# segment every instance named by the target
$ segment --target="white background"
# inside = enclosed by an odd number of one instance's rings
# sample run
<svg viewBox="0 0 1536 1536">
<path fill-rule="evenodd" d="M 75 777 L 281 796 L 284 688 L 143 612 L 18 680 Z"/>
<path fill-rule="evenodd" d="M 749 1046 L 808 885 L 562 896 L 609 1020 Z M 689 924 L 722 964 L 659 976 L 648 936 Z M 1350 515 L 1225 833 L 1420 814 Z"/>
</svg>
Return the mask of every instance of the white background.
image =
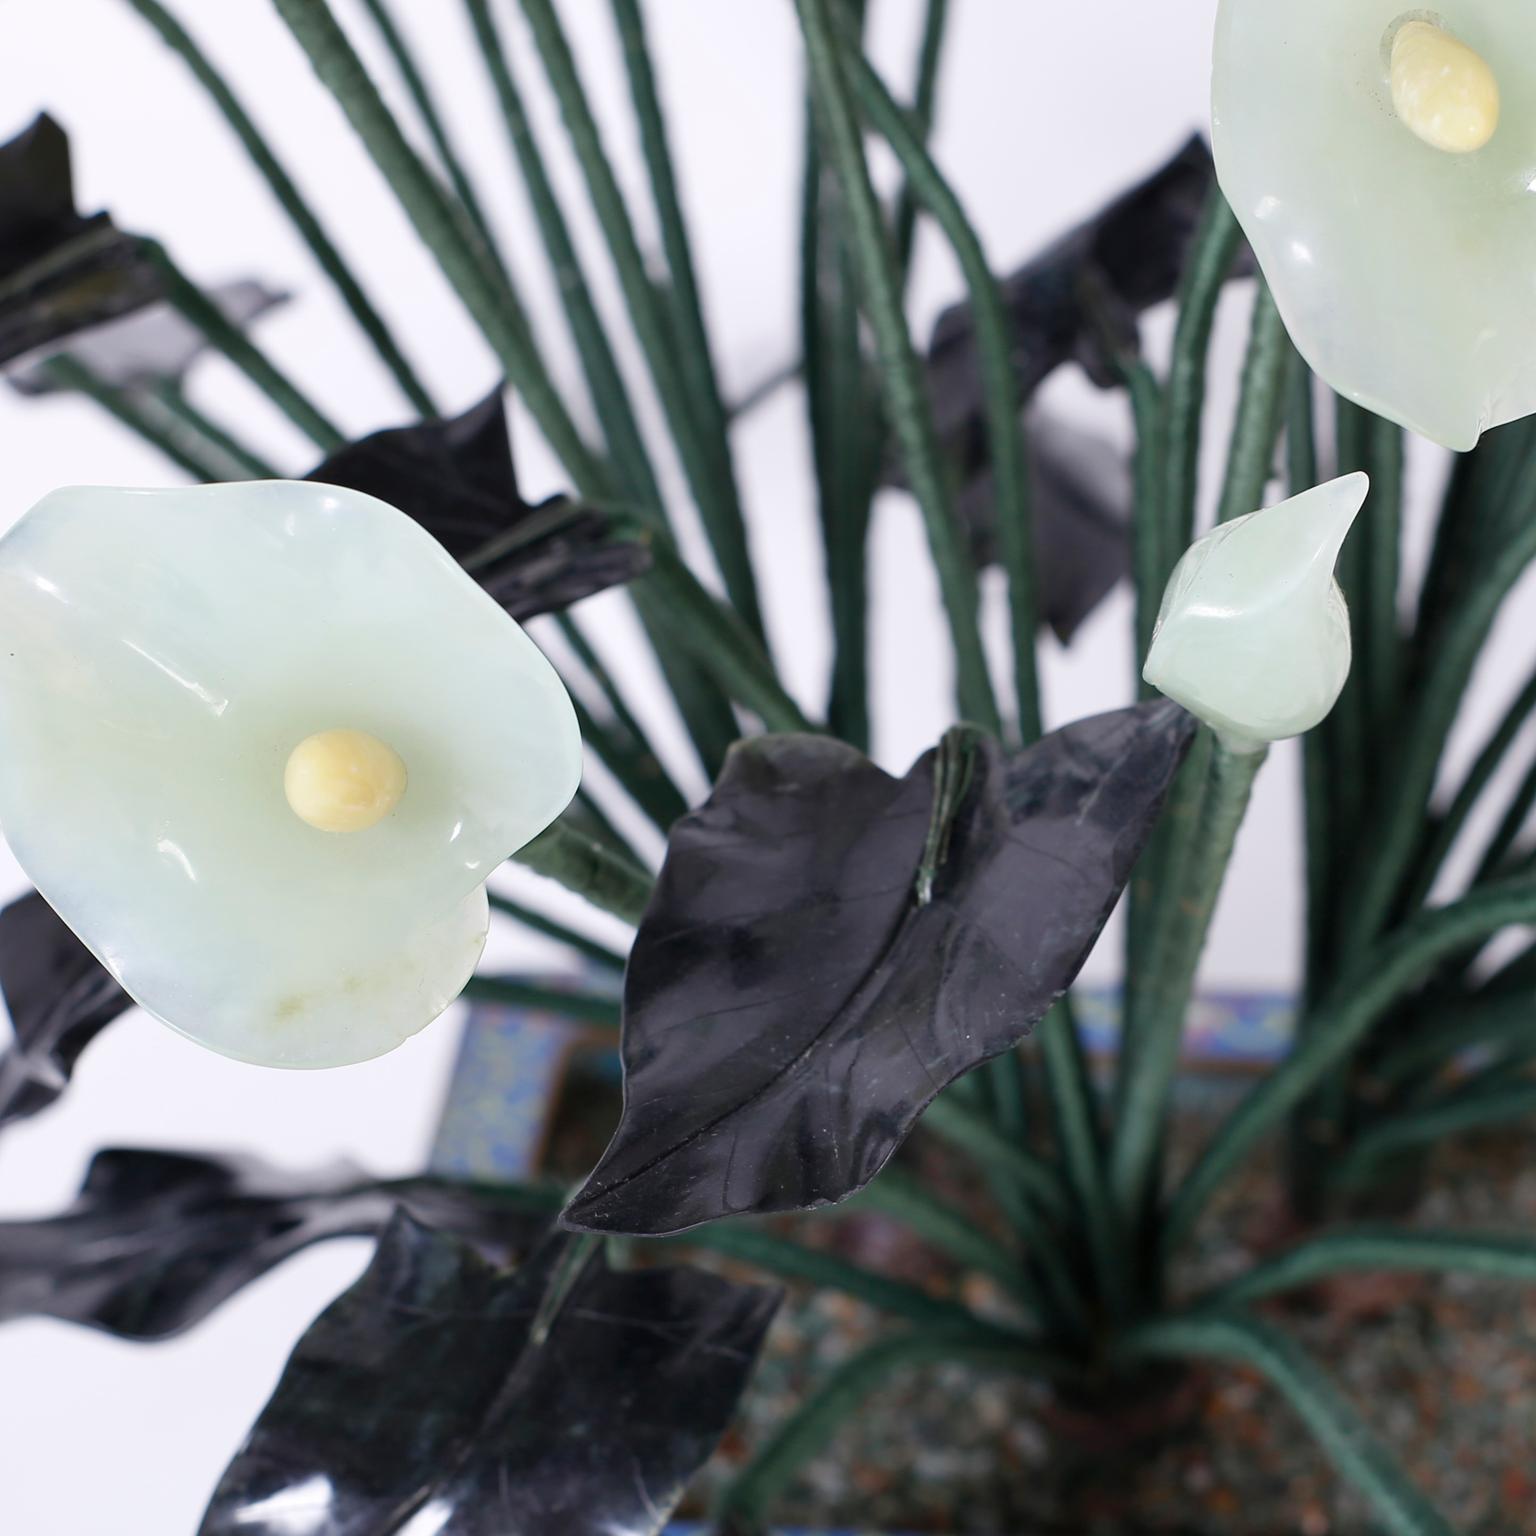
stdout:
<svg viewBox="0 0 1536 1536">
<path fill-rule="evenodd" d="M 121 0 L 8 0 L 0 62 L 0 137 L 47 108 L 71 131 L 81 208 L 109 207 L 124 227 L 162 237 L 188 271 L 206 282 L 253 274 L 294 290 L 298 301 L 261 326 L 260 340 L 352 434 L 405 420 L 408 410 L 228 133 L 184 70 Z M 169 1536 L 188 1530 L 303 1325 L 358 1269 L 361 1244 L 313 1251 L 253 1287 L 182 1341 L 145 1349 L 44 1322 L 0 1329 L 0 1530 L 34 1536 Z M 1019 0 L 954 0 L 935 147 L 1000 267 L 1013 264 L 1165 158 L 1204 120 L 1213 0 L 1100 0 L 1053 6 Z M 428 1147 L 457 1032 L 448 1018 L 385 1060 L 326 1075 L 272 1073 L 225 1062 L 135 1015 L 93 1045 L 61 1106 L 0 1136 L 0 1213 L 49 1212 L 70 1198 L 91 1148 L 111 1144 L 243 1148 L 298 1167 L 344 1155 L 384 1174 L 414 1170 Z M 793 356 L 797 344 L 796 229 L 802 101 L 799 53 L 790 0 L 651 0 L 648 11 L 721 368 L 732 395 Z M 246 100 L 445 405 L 461 410 L 492 386 L 495 364 L 265 0 L 180 0 L 177 8 Z M 775 646 L 792 689 L 810 711 L 821 703 L 829 646 L 799 394 L 791 388 L 751 419 L 736 443 Z M 872 551 L 879 759 L 900 771 L 947 723 L 950 685 L 935 591 L 915 510 L 902 496 L 882 498 Z M 1300 922 L 1295 752 L 1281 748 L 1265 771 L 1216 922 L 1206 973 L 1214 983 L 1287 986 L 1295 976 Z M 396 0 L 395 6 L 441 95 L 555 357 L 557 378 L 576 387 L 575 371 L 497 113 L 455 0 Z M 7 522 L 58 483 L 168 484 L 174 471 L 85 402 L 23 402 L 0 389 L 0 518 Z M 1051 644 L 1043 661 L 1047 711 L 1055 723 L 1124 702 L 1130 689 L 1129 599 L 1122 591 L 1104 605 L 1067 655 Z M 607 5 L 568 0 L 561 9 L 640 226 L 651 227 Z M 215 359 L 195 374 L 193 394 L 298 474 L 316 455 L 236 373 Z M 1481 670 L 1468 717 L 1485 720 L 1524 671 L 1528 592 L 1501 623 L 1499 652 Z M 1235 287 L 1222 307 L 1208 437 L 1219 455 L 1250 295 Z M 876 0 L 874 52 L 893 82 L 908 79 L 920 9 L 914 0 Z M 1048 387 L 1052 404 L 1124 443 L 1125 405 L 1067 372 Z M 920 334 L 960 287 L 946 251 L 925 237 L 911 306 Z M 498 9 L 548 145 L 563 148 L 527 39 L 507 2 Z M 527 493 L 561 488 L 556 467 L 519 412 L 515 445 Z M 564 153 L 555 157 L 611 318 L 622 313 Z M 634 667 L 623 605 L 601 598 L 588 609 L 624 667 Z M 499 959 L 547 964 L 559 952 L 498 934 Z M 356 6 L 338 8 L 371 60 L 380 58 Z M 989 592 L 989 641 L 1005 652 L 1001 601 Z M 1115 974 L 1117 950 L 1107 941 L 1091 963 L 1097 975 Z M 1441 467 L 1430 454 L 1416 457 L 1416 481 L 1431 486 Z M 1148 323 L 1153 350 L 1166 347 L 1167 315 Z M 1421 517 L 1409 538 L 1413 562 L 1424 545 Z M 1453 758 L 1463 762 L 1476 731 L 1460 737 Z M 650 697 L 650 673 L 627 670 Z"/>
</svg>

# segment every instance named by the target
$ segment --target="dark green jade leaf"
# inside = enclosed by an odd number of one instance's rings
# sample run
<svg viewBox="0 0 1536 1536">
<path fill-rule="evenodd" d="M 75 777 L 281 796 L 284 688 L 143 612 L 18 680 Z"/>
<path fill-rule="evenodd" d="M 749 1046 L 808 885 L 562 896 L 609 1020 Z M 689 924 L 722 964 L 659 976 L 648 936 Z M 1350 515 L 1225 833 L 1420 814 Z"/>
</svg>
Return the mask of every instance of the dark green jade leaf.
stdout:
<svg viewBox="0 0 1536 1536">
<path fill-rule="evenodd" d="M 319 1317 L 298 1344 L 271 1399 L 214 1494 L 199 1536 L 290 1536 L 297 1530 L 343 1536 L 649 1536 L 662 1530 L 689 1479 L 714 1450 L 744 1389 L 779 1295 L 685 1268 L 617 1272 L 567 1238 L 554 1236 L 514 1275 L 490 1267 L 469 1248 L 400 1214 L 386 1231 L 368 1272 Z"/>
<path fill-rule="evenodd" d="M 1138 316 L 1148 308 L 1174 297 L 1205 202 L 1215 184 L 1213 160 L 1204 139 L 1195 135 L 1155 173 L 1067 233 L 1002 281 L 1020 397 L 1027 401 L 1055 369 L 1072 360 L 1081 364 L 1096 383 L 1107 387 L 1120 381 L 1113 354 L 1138 351 Z M 929 345 L 928 380 L 938 426 L 945 441 L 969 463 L 983 457 L 986 431 L 974 317 L 968 301 L 945 310 L 937 320 Z M 1247 251 L 1236 271 L 1253 271 Z"/>
<path fill-rule="evenodd" d="M 427 1178 L 383 1184 L 345 1166 L 314 1174 L 284 1173 L 252 1159 L 113 1148 L 95 1154 L 75 1204 L 56 1217 L 0 1224 L 0 1322 L 27 1316 L 49 1316 L 137 1340 L 164 1338 L 194 1325 L 241 1288 L 302 1249 L 322 1239 L 378 1234 L 399 1206 L 456 1231 L 499 1260 L 526 1252 L 548 1221 L 549 1209 L 532 1211 L 506 1193 Z"/>
<path fill-rule="evenodd" d="M 105 212 L 85 218 L 75 208 L 69 143 L 64 130 L 48 115 L 40 115 L 24 132 L 0 146 L 0 365 L 41 348 L 52 348 L 71 335 L 142 308 L 164 296 L 161 279 L 141 251 L 137 239 L 117 229 Z"/>
<path fill-rule="evenodd" d="M 956 731 L 897 780 L 841 742 L 812 735 L 765 736 L 736 746 L 708 802 L 673 826 L 663 869 L 632 949 L 624 990 L 625 1109 L 613 1142 L 562 1218 L 570 1228 L 640 1234 L 666 1234 L 726 1216 L 813 1207 L 845 1198 L 872 1180 L 937 1094 L 958 1077 L 1017 1044 L 1074 979 L 1120 894 L 1193 735 L 1194 721 L 1177 706 L 1161 700 L 1078 722 L 1010 758 L 978 733 Z"/>
<path fill-rule="evenodd" d="M 140 390 L 159 384 L 178 384 L 209 345 L 203 333 L 169 304 L 158 303 L 86 330 L 57 350 L 80 363 L 105 384 L 119 389 Z M 248 278 L 208 288 L 207 295 L 233 325 L 243 328 L 288 301 L 289 295 Z M 17 364 L 6 370 L 7 380 L 21 394 L 36 395 L 58 392 L 65 387 L 54 380 L 45 357 Z"/>
<path fill-rule="evenodd" d="M 1040 620 L 1065 644 L 1117 583 L 1128 574 L 1130 562 L 1129 526 L 1133 496 L 1131 471 L 1123 452 L 1104 440 L 1036 410 L 1025 419 L 1033 484 L 1034 554 Z M 954 507 L 970 537 L 973 558 L 979 568 L 999 560 L 993 475 L 989 461 L 972 466 L 963 476 Z"/>
<path fill-rule="evenodd" d="M 563 609 L 585 597 L 636 578 L 651 566 L 646 545 L 620 536 L 613 517 L 558 495 L 533 506 L 523 500 L 517 485 L 500 388 L 459 417 L 381 431 L 336 451 L 306 478 L 347 487 L 385 500 L 421 523 L 516 620 Z"/>
<path fill-rule="evenodd" d="M 131 999 L 39 894 L 33 892 L 0 909 L 0 987 L 11 1019 L 12 1040 L 0 1056 L 0 1125 L 31 1116 L 50 1105 L 65 1090 L 77 1059 L 99 1032 L 131 1006 Z"/>
</svg>

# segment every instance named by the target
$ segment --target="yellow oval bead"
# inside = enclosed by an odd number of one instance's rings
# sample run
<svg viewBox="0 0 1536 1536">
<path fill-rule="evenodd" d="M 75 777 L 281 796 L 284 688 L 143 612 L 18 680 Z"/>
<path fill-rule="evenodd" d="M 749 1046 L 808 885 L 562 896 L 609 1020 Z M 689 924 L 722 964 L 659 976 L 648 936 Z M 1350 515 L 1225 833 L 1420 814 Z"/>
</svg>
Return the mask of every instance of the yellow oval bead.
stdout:
<svg viewBox="0 0 1536 1536">
<path fill-rule="evenodd" d="M 1420 140 L 1445 153 L 1463 154 L 1482 149 L 1493 137 L 1500 118 L 1500 94 L 1497 80 L 1487 61 L 1445 29 L 1422 19 L 1404 23 L 1392 40 L 1390 78 L 1393 105 L 1400 119 Z"/>
<path fill-rule="evenodd" d="M 352 832 L 366 830 L 379 822 L 398 806 L 407 786 L 406 764 L 388 745 L 368 733 L 351 729 L 331 729 L 310 736 L 294 747 L 284 770 L 284 789 L 289 805 L 301 820 L 323 832 Z"/>
</svg>

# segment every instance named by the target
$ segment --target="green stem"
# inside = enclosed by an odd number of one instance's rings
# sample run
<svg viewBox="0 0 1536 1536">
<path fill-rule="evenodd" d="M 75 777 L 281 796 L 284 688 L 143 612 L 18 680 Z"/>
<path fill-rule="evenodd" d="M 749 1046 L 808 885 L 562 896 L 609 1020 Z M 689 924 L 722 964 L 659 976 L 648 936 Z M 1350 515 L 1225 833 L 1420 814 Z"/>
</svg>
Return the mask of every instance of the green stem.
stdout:
<svg viewBox="0 0 1536 1536">
<path fill-rule="evenodd" d="M 322 80 L 340 105 L 419 234 L 481 330 L 549 442 L 584 496 L 602 500 L 607 490 L 607 475 L 581 436 L 560 399 L 535 348 L 525 322 L 472 245 L 443 188 L 411 148 L 324 0 L 273 0 L 279 12 Z"/>
<path fill-rule="evenodd" d="M 495 235 L 461 159 L 456 151 L 424 78 L 385 0 L 362 0 L 364 5 L 396 67 L 431 142 L 439 162 L 483 250 L 482 257 L 495 268 L 502 280 L 511 282 L 500 256 Z"/>
<path fill-rule="evenodd" d="M 670 526 L 655 472 L 627 390 L 542 155 L 487 0 L 466 0 L 466 7 L 494 89 L 596 412 L 619 478 L 630 500 L 661 530 Z M 700 668 L 663 631 L 657 617 L 663 605 L 641 580 L 629 592 L 706 771 L 712 778 L 737 732 L 729 704 Z"/>
<path fill-rule="evenodd" d="M 1268 1325 L 1238 1313 L 1204 1312 L 1192 1316 L 1166 1319 L 1144 1325 L 1128 1338 L 1126 1348 L 1130 1357 L 1179 1360 L 1193 1358 L 1245 1366 L 1259 1371 L 1289 1403 L 1343 1474 L 1368 1498 L 1391 1536 L 1456 1536 L 1452 1528 L 1416 1487 L 1323 1373 L 1286 1337 Z"/>
<path fill-rule="evenodd" d="M 985 1116 L 957 1100 L 951 1091 L 938 1097 L 924 1113 L 922 1125 L 948 1143 L 972 1156 L 982 1167 L 1004 1170 L 1045 1211 L 1056 1218 L 1066 1217 L 1068 1210 L 1066 1192 L 1056 1171 L 1049 1163 L 996 1129 Z"/>
<path fill-rule="evenodd" d="M 379 356 L 415 409 L 425 417 L 438 416 L 438 408 L 398 347 L 384 321 L 347 267 L 346 262 L 238 99 L 178 21 L 156 0 L 127 0 L 188 67 L 213 100 L 321 268 Z"/>
<path fill-rule="evenodd" d="M 833 1289 L 857 1298 L 891 1317 L 900 1317 L 916 1324 L 956 1328 L 969 1334 L 989 1330 L 1000 1348 L 1019 1342 L 1019 1336 L 1001 1326 L 985 1324 L 962 1305 L 839 1258 L 833 1254 L 775 1236 L 759 1227 L 725 1222 L 661 1241 L 671 1245 L 712 1251 L 746 1263 L 782 1279 L 807 1283 L 820 1290 Z"/>
<path fill-rule="evenodd" d="M 849 46 L 844 53 L 860 108 L 900 160 L 911 192 L 944 231 L 960 265 L 973 311 L 986 410 L 1000 549 L 1009 583 L 1016 699 L 1021 737 L 1027 743 L 1038 738 L 1041 728 L 1035 645 L 1038 622 L 1035 588 L 1032 490 L 1020 421 L 1022 406 L 1012 365 L 1012 331 L 1002 295 L 972 224 L 924 145 L 921 133 L 891 96 L 861 53 Z"/>
<path fill-rule="evenodd" d="M 900 1370 L 959 1360 L 978 1366 L 1069 1379 L 1077 1373 L 1069 1362 L 1027 1339 L 1006 1346 L 967 1327 L 929 1329 L 879 1340 L 840 1365 L 816 1393 L 780 1426 L 771 1440 L 725 1490 L 714 1510 L 720 1529 L 734 1536 L 758 1536 L 774 1503 L 803 1467 L 828 1448 L 838 1426 L 852 1415 L 883 1382 Z"/>
<path fill-rule="evenodd" d="M 559 820 L 514 855 L 515 860 L 577 893 L 598 907 L 635 925 L 640 921 L 649 900 L 652 881 L 649 875 Z"/>
<path fill-rule="evenodd" d="M 165 286 L 167 302 L 201 333 L 207 342 L 244 373 L 323 452 L 329 453 L 346 443 L 345 434 L 300 390 L 222 310 L 182 273 L 161 245 L 152 240 L 140 239 L 140 251 L 159 274 Z"/>
<path fill-rule="evenodd" d="M 1146 959 L 1149 977 L 1142 993 L 1145 1025 L 1134 1041 L 1126 1039 L 1120 1078 L 1121 1094 L 1110 1161 L 1112 1187 L 1123 1219 L 1139 1223 L 1158 1191 L 1157 1163 L 1165 1140 L 1169 1101 L 1195 976 L 1235 842 L 1266 750 L 1236 752 L 1219 740 L 1214 745 L 1183 882 L 1162 892 L 1163 908 L 1152 929 Z"/>
<path fill-rule="evenodd" d="M 999 736 L 1001 719 L 988 674 L 979 629 L 977 580 L 950 504 L 935 426 L 926 396 L 924 379 L 904 316 L 895 261 L 880 206 L 871 183 L 833 21 L 826 0 L 797 0 L 820 125 L 821 141 L 842 187 L 850 244 L 859 272 L 868 316 L 882 364 L 880 377 L 889 417 L 902 452 L 908 482 L 922 510 L 955 649 L 960 710 L 963 716 Z"/>
<path fill-rule="evenodd" d="M 540 150 L 487 0 L 464 1 L 492 82 L 567 321 L 603 432 L 630 495 L 662 525 L 666 520 L 665 507 L 629 395 Z"/>
<path fill-rule="evenodd" d="M 887 1165 L 870 1185 L 845 1203 L 843 1209 L 875 1210 L 900 1224 L 963 1267 L 987 1274 L 1034 1311 L 1041 1304 L 1016 1256 L 970 1222 L 956 1207 L 942 1200 L 904 1171 Z"/>
<path fill-rule="evenodd" d="M 592 206 L 607 242 L 631 318 L 731 601 L 752 633 L 762 639 L 763 625 L 740 502 L 727 451 L 711 451 L 706 442 L 707 432 L 695 415 L 684 366 L 679 358 L 679 342 L 652 281 L 564 33 L 551 0 L 521 0 L 523 8 L 587 186 Z"/>
<path fill-rule="evenodd" d="M 1429 893 L 1445 861 L 1476 806 L 1536 707 L 1536 672 L 1532 673 L 1505 713 L 1464 778 L 1445 814 L 1436 819 L 1410 874 L 1405 902 L 1407 910 L 1416 910 L 1428 899 Z"/>
<path fill-rule="evenodd" d="M 625 957 L 606 946 L 524 905 L 491 890 L 488 895 L 492 910 L 510 918 L 533 931 L 548 937 L 573 949 L 587 959 L 607 969 L 622 973 L 626 964 Z"/>
<path fill-rule="evenodd" d="M 824 165 L 812 112 L 806 112 L 802 205 L 800 313 L 807 414 L 810 427 L 833 639 L 833 658 L 827 710 L 829 728 L 840 738 L 867 752 L 870 742 L 867 542 L 884 438 L 880 403 L 867 366 L 840 197 Z"/>
<path fill-rule="evenodd" d="M 640 809 L 663 831 L 688 810 L 688 801 L 666 771 L 652 743 L 628 707 L 619 688 L 572 615 L 557 615 L 556 623 L 583 668 L 601 692 L 612 718 L 605 722 L 596 721 L 574 693 L 573 702 L 594 728 L 590 736 L 585 724 L 582 731 Z"/>
<path fill-rule="evenodd" d="M 786 732 L 815 730 L 783 688 L 758 642 L 736 610 L 723 604 L 705 589 L 668 545 L 660 541 L 654 546 L 655 566 L 649 580 L 665 596 L 664 617 L 659 613 L 658 620 L 716 679 L 730 696 L 756 714 L 770 731 Z"/>
<path fill-rule="evenodd" d="M 559 989 L 534 983 L 515 977 L 475 975 L 467 983 L 462 994 L 467 999 L 527 1010 L 552 1013 L 570 1020 L 617 1031 L 620 1023 L 620 1005 L 617 999 Z"/>
<path fill-rule="evenodd" d="M 1149 367 L 1137 358 L 1126 365 L 1126 383 L 1135 424 L 1134 513 L 1132 528 L 1132 551 L 1136 605 L 1136 668 L 1140 695 L 1149 698 L 1154 690 L 1139 677 L 1151 644 L 1152 636 L 1172 562 L 1163 547 L 1166 524 L 1160 501 L 1166 482 L 1161 425 L 1165 409 L 1163 391 Z"/>
<path fill-rule="evenodd" d="M 1371 1080 L 1385 1086 L 1398 1087 L 1426 1071 L 1438 1071 L 1451 1063 L 1458 1053 L 1476 1046 L 1505 1044 L 1536 1038 L 1536 1006 L 1529 994 L 1523 991 L 1511 996 L 1471 997 L 1464 1004 L 1436 1014 L 1423 1033 L 1411 1037 L 1385 1052 L 1370 1068 Z"/>
<path fill-rule="evenodd" d="M 254 453 L 225 429 L 192 404 L 178 383 L 167 378 L 150 386 L 151 392 L 159 403 L 186 426 L 228 458 L 236 466 L 251 477 L 258 479 L 281 479 L 283 474 L 270 463 Z"/>
<path fill-rule="evenodd" d="M 1444 745 L 1484 642 L 1507 593 L 1536 553 L 1536 459 L 1524 458 L 1507 489 L 1492 487 L 1489 506 L 1497 509 L 1501 534 L 1492 553 L 1478 561 L 1454 608 L 1435 621 L 1433 643 L 1389 741 L 1375 750 L 1389 752 L 1393 772 L 1382 781 L 1365 824 L 1363 845 L 1371 849 L 1371 858 L 1356 860 L 1340 906 L 1339 953 L 1351 953 L 1376 935 L 1390 916 L 1421 840 L 1424 820 Z"/>
<path fill-rule="evenodd" d="M 928 0 L 918 58 L 910 119 L 924 144 L 928 141 L 935 118 L 939 69 L 949 12 L 949 0 Z M 896 251 L 899 270 L 905 277 L 910 271 L 919 199 L 909 181 L 902 189 L 897 205 L 894 221 Z"/>
<path fill-rule="evenodd" d="M 1287 373 L 1295 354 L 1268 286 L 1261 278 L 1257 285 L 1249 341 L 1225 479 L 1218 506 L 1217 521 L 1222 524 L 1261 508 L 1264 491 L 1272 473 L 1281 424 Z"/>
<path fill-rule="evenodd" d="M 680 363 L 696 421 L 700 423 L 703 445 L 714 461 L 713 472 L 717 484 L 726 487 L 729 495 L 737 497 L 727 415 L 718 384 L 686 221 L 681 202 L 663 111 L 638 0 L 610 0 L 620 38 L 672 290 L 675 330 L 680 340 Z"/>
<path fill-rule="evenodd" d="M 1518 1282 L 1536 1282 L 1536 1243 L 1522 1237 L 1466 1231 L 1404 1230 L 1356 1226 L 1344 1231 L 1324 1234 L 1246 1270 L 1241 1276 L 1202 1295 L 1198 1304 L 1201 1311 L 1252 1301 L 1313 1284 L 1334 1275 L 1361 1271 L 1474 1274 Z"/>
<path fill-rule="evenodd" d="M 1346 1059 L 1373 1026 L 1400 998 L 1427 979 L 1444 959 L 1506 926 L 1536 921 L 1536 880 L 1512 880 L 1475 890 L 1449 906 L 1420 913 L 1362 953 L 1317 1008 L 1290 1055 L 1246 1096 L 1214 1135 L 1175 1195 L 1163 1231 L 1169 1252 L 1187 1236 L 1206 1203 L 1248 1151 L 1339 1063 Z"/>
<path fill-rule="evenodd" d="M 175 423 L 159 419 L 148 409 L 147 398 L 113 387 L 72 354 L 62 353 L 44 361 L 43 369 L 56 387 L 85 395 L 198 482 L 216 481 L 224 478 L 219 465 L 204 455 L 205 444 L 198 440 L 189 440 L 175 430 Z"/>
<path fill-rule="evenodd" d="M 1178 300 L 1178 318 L 1165 397 L 1164 441 L 1166 485 L 1161 507 L 1166 520 L 1162 545 L 1169 572 L 1194 538 L 1198 484 L 1198 454 L 1205 394 L 1207 358 L 1217 305 L 1241 241 L 1241 230 L 1221 190 L 1213 185 L 1193 241 Z"/>
<path fill-rule="evenodd" d="M 1484 1130 L 1494 1126 L 1525 1121 L 1536 1114 L 1536 1083 L 1528 1079 L 1489 1087 L 1486 1091 L 1449 1098 L 1436 1104 L 1391 1116 L 1358 1132 L 1343 1155 L 1327 1164 L 1327 1180 L 1339 1188 L 1357 1187 L 1381 1160 L 1407 1149 L 1439 1145 L 1455 1135 Z"/>
</svg>

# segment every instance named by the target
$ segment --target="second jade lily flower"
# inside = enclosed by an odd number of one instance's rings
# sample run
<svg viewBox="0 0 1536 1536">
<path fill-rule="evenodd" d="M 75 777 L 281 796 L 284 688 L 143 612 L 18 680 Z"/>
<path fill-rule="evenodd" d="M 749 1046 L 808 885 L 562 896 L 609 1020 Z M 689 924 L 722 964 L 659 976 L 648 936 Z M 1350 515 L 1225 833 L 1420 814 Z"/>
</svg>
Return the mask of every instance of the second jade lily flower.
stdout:
<svg viewBox="0 0 1536 1536">
<path fill-rule="evenodd" d="M 1449 0 L 1433 11 L 1390 0 L 1222 0 L 1217 22 L 1213 98 L 1213 137 L 1219 180 L 1253 247 L 1288 330 L 1307 361 L 1337 392 L 1452 449 L 1470 449 L 1483 430 L 1536 412 L 1536 305 L 1532 301 L 1536 231 L 1536 9 L 1524 0 Z"/>
</svg>

